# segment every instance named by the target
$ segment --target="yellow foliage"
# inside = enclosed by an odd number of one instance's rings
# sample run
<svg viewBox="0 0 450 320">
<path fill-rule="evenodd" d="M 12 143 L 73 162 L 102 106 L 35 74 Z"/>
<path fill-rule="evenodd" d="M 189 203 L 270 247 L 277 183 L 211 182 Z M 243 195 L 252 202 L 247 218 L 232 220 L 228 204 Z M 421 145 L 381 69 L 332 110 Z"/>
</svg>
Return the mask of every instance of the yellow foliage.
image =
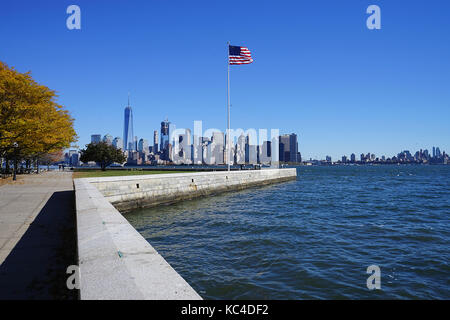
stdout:
<svg viewBox="0 0 450 320">
<path fill-rule="evenodd" d="M 69 112 L 55 102 L 56 95 L 54 91 L 34 81 L 29 73 L 20 73 L 0 61 L 0 156 L 6 156 L 15 152 L 19 157 L 24 158 L 36 157 L 46 153 L 51 153 L 69 147 L 71 143 L 76 141 L 77 137 L 73 125 L 74 119 L 70 116 Z M 19 146 L 14 149 L 14 145 Z"/>
</svg>

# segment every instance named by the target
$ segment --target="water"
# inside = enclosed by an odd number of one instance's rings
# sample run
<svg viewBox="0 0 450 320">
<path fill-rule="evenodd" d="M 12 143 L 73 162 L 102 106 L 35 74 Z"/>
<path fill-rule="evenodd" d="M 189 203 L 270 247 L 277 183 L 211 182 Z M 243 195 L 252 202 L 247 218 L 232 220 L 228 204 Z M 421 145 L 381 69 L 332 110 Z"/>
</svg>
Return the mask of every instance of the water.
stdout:
<svg viewBox="0 0 450 320">
<path fill-rule="evenodd" d="M 203 198 L 155 208 L 138 210 L 125 216 L 130 222 L 204 299 L 450 299 L 450 276 L 449 255 L 450 231 L 450 166 L 404 166 L 362 166 L 300 167 L 295 181 Z M 368 290 L 366 285 L 368 265 L 377 264 L 381 270 L 381 290 Z"/>
</svg>

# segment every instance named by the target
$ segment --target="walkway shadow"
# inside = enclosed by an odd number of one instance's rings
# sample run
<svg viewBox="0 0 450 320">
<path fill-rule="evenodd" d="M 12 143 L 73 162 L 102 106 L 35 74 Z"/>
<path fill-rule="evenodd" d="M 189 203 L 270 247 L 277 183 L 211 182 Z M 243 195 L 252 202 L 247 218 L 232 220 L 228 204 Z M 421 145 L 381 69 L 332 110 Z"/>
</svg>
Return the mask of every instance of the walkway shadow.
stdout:
<svg viewBox="0 0 450 320">
<path fill-rule="evenodd" d="M 66 283 L 67 276 L 66 271 L 67 266 L 77 264 L 77 257 L 74 196 L 74 191 L 54 192 L 28 229 L 0 267 L 0 299 L 77 299 L 78 295 L 77 290 L 67 290 Z"/>
</svg>

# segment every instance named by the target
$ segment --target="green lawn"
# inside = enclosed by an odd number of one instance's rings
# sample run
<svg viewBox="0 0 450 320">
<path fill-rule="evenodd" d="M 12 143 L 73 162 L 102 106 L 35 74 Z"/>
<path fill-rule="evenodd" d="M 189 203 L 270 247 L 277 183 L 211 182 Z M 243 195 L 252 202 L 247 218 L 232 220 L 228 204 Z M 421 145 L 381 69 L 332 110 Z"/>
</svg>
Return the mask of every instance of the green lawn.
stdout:
<svg viewBox="0 0 450 320">
<path fill-rule="evenodd" d="M 74 179 L 79 178 L 98 177 L 119 176 L 140 175 L 155 174 L 178 173 L 182 173 L 186 171 L 166 170 L 157 171 L 155 170 L 150 170 L 146 171 L 140 170 L 108 170 L 104 171 L 98 170 L 75 170 L 73 177 Z"/>
</svg>

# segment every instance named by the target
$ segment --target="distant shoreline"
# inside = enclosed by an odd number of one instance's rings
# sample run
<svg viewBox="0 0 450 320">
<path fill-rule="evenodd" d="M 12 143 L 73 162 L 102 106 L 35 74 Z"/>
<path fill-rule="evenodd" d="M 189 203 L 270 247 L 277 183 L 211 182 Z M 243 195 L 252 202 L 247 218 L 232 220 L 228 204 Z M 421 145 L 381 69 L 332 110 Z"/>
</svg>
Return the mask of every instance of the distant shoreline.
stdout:
<svg viewBox="0 0 450 320">
<path fill-rule="evenodd" d="M 134 165 L 132 166 L 119 166 L 107 167 L 107 170 L 130 171 L 145 171 L 149 170 L 164 171 L 171 171 L 175 170 L 180 171 L 220 171 L 227 170 L 227 166 L 189 165 Z M 434 166 L 438 165 L 445 166 L 450 165 L 450 163 L 431 163 L 397 162 L 393 163 L 379 162 L 370 162 L 366 163 L 362 162 L 348 163 L 330 163 L 317 161 L 316 163 L 310 163 L 310 162 L 291 164 L 292 163 L 281 164 L 279 168 L 299 167 L 308 166 L 360 166 L 383 165 L 422 165 L 427 166 L 431 165 Z M 100 166 L 80 166 L 76 167 L 66 167 L 66 171 L 70 168 L 75 171 L 87 171 L 100 169 Z M 255 165 L 246 165 L 241 168 L 240 166 L 232 166 L 230 169 L 234 171 L 239 170 L 255 170 Z M 261 166 L 257 165 L 256 170 L 271 168 L 268 166 Z"/>
<path fill-rule="evenodd" d="M 307 163 L 300 165 L 303 166 L 352 166 L 383 165 L 410 165 L 427 166 L 431 165 L 434 166 L 438 165 L 445 166 L 450 165 L 450 163 L 426 163 L 404 162 L 396 162 L 392 163 L 382 162 L 372 162 L 366 163 L 362 162 L 348 163 L 334 163 L 321 162 L 317 163 Z"/>
</svg>

